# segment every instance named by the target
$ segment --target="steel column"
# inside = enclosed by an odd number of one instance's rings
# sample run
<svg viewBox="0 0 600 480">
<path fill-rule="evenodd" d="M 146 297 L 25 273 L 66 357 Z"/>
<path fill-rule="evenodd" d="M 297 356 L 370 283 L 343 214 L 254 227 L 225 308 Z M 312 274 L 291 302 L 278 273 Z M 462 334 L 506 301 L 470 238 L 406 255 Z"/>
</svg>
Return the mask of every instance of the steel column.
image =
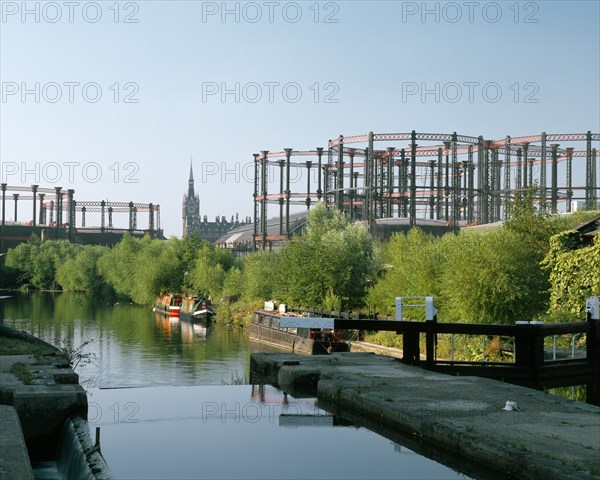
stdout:
<svg viewBox="0 0 600 480">
<path fill-rule="evenodd" d="M 572 183 L 572 166 L 573 152 L 574 148 L 569 146 L 566 150 L 567 156 L 567 170 L 566 174 L 567 178 L 567 199 L 566 212 L 569 213 L 572 211 L 572 204 L 571 206 L 573 196 Z"/>
<path fill-rule="evenodd" d="M 38 194 L 39 200 L 39 225 L 43 225 L 46 224 L 46 217 L 45 213 L 44 200 L 45 195 L 44 193 L 40 193 Z"/>
<path fill-rule="evenodd" d="M 506 198 L 510 197 L 511 193 L 510 177 L 511 167 L 511 137 L 507 136 L 505 140 L 505 144 L 504 169 L 504 197 Z"/>
<path fill-rule="evenodd" d="M 76 211 L 74 197 L 74 189 L 68 189 L 68 216 L 69 220 L 68 225 L 68 239 L 73 242 L 75 224 L 76 218 Z"/>
<path fill-rule="evenodd" d="M 307 212 L 310 208 L 311 203 L 310 190 L 310 180 L 312 164 L 312 161 L 308 161 L 306 162 L 307 174 L 307 195 L 306 200 Z"/>
<path fill-rule="evenodd" d="M 253 197 L 254 201 L 253 210 L 253 240 L 254 250 L 256 250 L 257 237 L 258 229 L 258 218 L 259 214 L 258 195 L 258 158 L 259 154 L 253 154 L 254 168 L 254 186 Z"/>
<path fill-rule="evenodd" d="M 416 182 L 416 150 L 417 146 L 416 139 L 416 132 L 414 129 L 411 133 L 411 174 L 410 172 L 411 179 L 410 186 L 411 190 L 410 197 L 410 226 L 416 226 L 416 189 L 417 191 Z"/>
<path fill-rule="evenodd" d="M 284 221 L 284 214 L 283 216 L 284 210 L 284 167 L 286 163 L 285 160 L 279 160 L 278 164 L 280 168 L 280 187 L 278 203 L 279 203 L 279 235 L 283 235 Z"/>
<path fill-rule="evenodd" d="M 528 171 L 529 157 L 528 148 L 529 144 L 524 142 L 523 147 L 523 186 L 524 190 L 526 190 L 531 186 L 531 182 L 528 183 Z"/>
<path fill-rule="evenodd" d="M 391 218 L 392 216 L 392 209 L 393 187 L 393 167 L 394 157 L 393 153 L 395 149 L 394 147 L 387 147 L 387 155 L 387 194 L 388 194 L 387 198 L 386 217 Z"/>
<path fill-rule="evenodd" d="M 105 228 L 105 211 L 106 203 L 103 199 L 101 202 L 101 231 L 104 232 Z"/>
<path fill-rule="evenodd" d="M 286 153 L 286 193 L 285 191 L 286 199 L 286 236 L 289 237 L 290 231 L 290 225 L 289 221 L 290 211 L 290 200 L 291 196 L 290 179 L 290 165 L 292 148 L 285 148 L 284 150 Z"/>
<path fill-rule="evenodd" d="M 2 193 L 2 226 L 4 226 L 6 221 L 5 216 L 5 210 L 6 194 L 7 184 L 5 183 L 0 184 L 0 185 Z"/>
<path fill-rule="evenodd" d="M 153 236 L 154 232 L 154 210 L 153 205 L 151 202 L 149 205 L 149 231 L 151 236 Z"/>
<path fill-rule="evenodd" d="M 558 150 L 559 144 L 551 144 L 551 154 L 552 158 L 551 171 L 551 213 L 558 213 Z"/>
<path fill-rule="evenodd" d="M 350 169 L 350 173 L 349 178 L 350 182 L 349 197 L 349 202 L 350 218 L 352 222 L 355 219 L 354 206 L 355 189 L 354 178 L 354 163 L 355 149 L 349 149 Z"/>
<path fill-rule="evenodd" d="M 261 247 L 264 251 L 266 249 L 267 227 L 266 216 L 267 218 L 267 195 L 268 173 L 268 158 L 267 158 L 269 151 L 264 149 L 261 153 L 262 153 L 262 169 L 261 173 L 262 187 L 261 220 L 261 232 L 262 238 Z"/>
<path fill-rule="evenodd" d="M 62 222 L 62 198 L 61 187 L 55 187 L 56 197 L 56 225 L 57 237 L 55 238 L 58 238 L 58 233 L 60 226 Z"/>
<path fill-rule="evenodd" d="M 318 165 L 318 180 L 317 197 L 320 202 L 322 195 L 322 173 L 323 175 L 322 162 L 323 148 L 321 147 L 317 147 Z"/>
<path fill-rule="evenodd" d="M 593 209 L 592 200 L 592 165 L 594 161 L 592 157 L 592 138 L 591 131 L 588 131 L 586 137 L 586 172 L 585 195 L 585 203 L 587 209 Z"/>
<path fill-rule="evenodd" d="M 541 137 L 541 152 L 540 175 L 540 208 L 542 212 L 546 212 L 547 183 L 546 167 L 547 153 L 547 137 L 546 132 L 542 132 Z"/>
<path fill-rule="evenodd" d="M 343 212 L 344 208 L 344 202 L 343 200 L 344 196 L 343 192 L 344 188 L 344 167 L 343 144 L 343 136 L 340 135 L 339 139 L 338 148 L 338 155 L 336 171 L 337 171 L 337 188 L 335 197 L 336 199 L 336 207 L 338 210 Z"/>
<path fill-rule="evenodd" d="M 522 172 L 522 149 L 518 147 L 517 152 L 517 161 L 516 180 L 517 198 L 522 198 L 522 193 L 523 195 L 522 188 L 523 184 L 522 177 L 523 179 Z"/>
<path fill-rule="evenodd" d="M 33 211 L 32 227 L 33 225 L 34 229 L 36 227 L 37 219 L 37 200 L 36 196 L 38 187 L 38 185 L 33 185 L 31 186 L 32 190 Z"/>
<path fill-rule="evenodd" d="M 450 216 L 449 211 L 449 198 L 450 194 L 449 185 L 449 166 L 450 150 L 451 142 L 445 140 L 444 144 L 446 157 L 445 160 L 445 173 L 444 196 L 444 217 L 445 221 L 448 221 Z"/>
<path fill-rule="evenodd" d="M 456 132 L 453 132 L 451 145 L 452 165 L 452 189 L 451 193 L 452 205 L 452 214 L 451 218 L 452 228 L 455 231 L 458 225 L 458 220 L 460 215 L 458 197 L 459 199 L 460 185 L 460 178 L 458 174 L 457 144 L 457 136 Z"/>
<path fill-rule="evenodd" d="M 468 160 L 467 166 L 468 176 L 467 199 L 467 219 L 468 223 L 472 223 L 474 220 L 474 170 L 475 168 L 473 160 L 473 148 L 470 144 L 468 147 Z"/>
<path fill-rule="evenodd" d="M 13 193 L 14 205 L 14 222 L 16 223 L 18 219 L 17 220 L 18 212 L 18 200 L 20 195 L 17 193 Z"/>
<path fill-rule="evenodd" d="M 430 185 L 429 208 L 429 218 L 434 220 L 435 195 L 434 197 L 435 185 L 435 160 L 431 160 L 429 163 L 430 171 Z"/>
<path fill-rule="evenodd" d="M 443 193 L 443 182 L 442 178 L 443 174 L 443 167 L 442 169 L 443 161 L 443 150 L 440 146 L 437 151 L 437 191 L 436 214 L 436 218 L 441 221 L 442 215 Z"/>
</svg>

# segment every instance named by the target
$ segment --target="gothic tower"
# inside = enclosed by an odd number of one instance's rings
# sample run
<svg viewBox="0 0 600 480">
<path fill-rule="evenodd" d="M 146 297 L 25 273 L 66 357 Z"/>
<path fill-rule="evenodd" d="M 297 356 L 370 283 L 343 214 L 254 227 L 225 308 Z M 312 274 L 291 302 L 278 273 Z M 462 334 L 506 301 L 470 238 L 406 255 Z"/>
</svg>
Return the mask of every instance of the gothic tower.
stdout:
<svg viewBox="0 0 600 480">
<path fill-rule="evenodd" d="M 187 237 L 192 231 L 198 227 L 200 220 L 199 205 L 200 207 L 199 195 L 194 192 L 194 182 L 192 165 L 192 161 L 190 159 L 190 174 L 188 182 L 188 191 L 186 195 L 184 195 L 182 205 L 183 229 L 183 236 Z"/>
</svg>

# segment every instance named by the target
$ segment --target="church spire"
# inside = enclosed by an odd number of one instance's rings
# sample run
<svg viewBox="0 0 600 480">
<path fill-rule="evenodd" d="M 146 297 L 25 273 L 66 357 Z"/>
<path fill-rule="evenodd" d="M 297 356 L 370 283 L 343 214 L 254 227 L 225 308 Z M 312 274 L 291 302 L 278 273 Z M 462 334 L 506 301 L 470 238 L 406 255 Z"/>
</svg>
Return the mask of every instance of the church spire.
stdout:
<svg viewBox="0 0 600 480">
<path fill-rule="evenodd" d="M 193 167 L 192 163 L 193 157 L 190 157 L 190 174 L 188 182 L 188 198 L 192 198 L 195 196 L 194 189 Z"/>
</svg>

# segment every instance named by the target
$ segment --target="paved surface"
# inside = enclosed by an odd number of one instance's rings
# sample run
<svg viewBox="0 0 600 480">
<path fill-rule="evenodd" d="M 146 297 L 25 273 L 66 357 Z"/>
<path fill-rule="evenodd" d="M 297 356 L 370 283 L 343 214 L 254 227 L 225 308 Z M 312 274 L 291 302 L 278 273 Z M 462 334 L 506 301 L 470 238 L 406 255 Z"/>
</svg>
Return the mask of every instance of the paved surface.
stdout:
<svg viewBox="0 0 600 480">
<path fill-rule="evenodd" d="M 0 479 L 23 480 L 33 480 L 33 475 L 32 470 L 19 420 L 14 407 L 6 405 L 0 405 Z"/>
<path fill-rule="evenodd" d="M 51 346 L 20 332 L 8 331 L 8 336 L 31 343 L 31 351 L 37 354 L 0 355 L 0 403 L 5 414 L 1 421 L 7 420 L 8 435 L 2 427 L 0 455 L 0 479 L 31 478 L 30 458 L 45 458 L 54 447 L 62 426 L 69 415 L 87 415 L 87 400 L 85 392 L 78 382 L 78 376 L 70 367 L 68 361 Z M 17 363 L 23 364 L 30 374 L 26 383 L 10 370 Z M 38 344 L 48 345 L 47 349 L 42 351 Z M 6 327 L 0 334 L 5 334 Z M 6 338 L 0 335 L 0 340 Z"/>
<path fill-rule="evenodd" d="M 365 353 L 347 353 L 310 357 L 287 354 L 254 353 L 251 362 L 252 376 L 286 387 L 315 391 L 317 397 L 334 406 L 343 416 L 344 412 L 407 435 L 423 443 L 443 449 L 452 455 L 492 469 L 503 478 L 585 479 L 600 478 L 600 408 L 522 387 L 484 378 L 448 376 L 405 365 L 393 358 Z M 507 400 L 516 402 L 519 410 L 503 411 Z"/>
</svg>

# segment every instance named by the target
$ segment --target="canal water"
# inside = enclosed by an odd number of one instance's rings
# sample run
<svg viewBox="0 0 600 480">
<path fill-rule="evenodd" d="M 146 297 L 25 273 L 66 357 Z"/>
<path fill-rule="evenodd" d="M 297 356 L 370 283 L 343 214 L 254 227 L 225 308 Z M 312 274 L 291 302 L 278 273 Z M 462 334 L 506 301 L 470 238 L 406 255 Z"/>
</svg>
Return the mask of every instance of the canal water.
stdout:
<svg viewBox="0 0 600 480">
<path fill-rule="evenodd" d="M 94 439 L 96 427 L 100 427 L 101 449 L 115 478 L 174 479 L 305 479 L 403 478 L 410 479 L 451 479 L 468 477 L 366 429 L 337 418 L 320 408 L 314 398 L 296 398 L 273 387 L 248 385 L 250 353 L 257 351 L 275 351 L 274 348 L 251 342 L 241 329 L 213 326 L 208 329 L 153 314 L 148 308 L 127 304 L 105 304 L 85 295 L 35 292 L 0 300 L 0 318 L 9 326 L 35 335 L 57 346 L 66 346 L 79 353 L 82 361 L 77 368 L 81 383 L 88 392 L 89 408 L 88 419 Z M 50 478 L 48 464 L 35 473 L 38 478 Z"/>
</svg>

